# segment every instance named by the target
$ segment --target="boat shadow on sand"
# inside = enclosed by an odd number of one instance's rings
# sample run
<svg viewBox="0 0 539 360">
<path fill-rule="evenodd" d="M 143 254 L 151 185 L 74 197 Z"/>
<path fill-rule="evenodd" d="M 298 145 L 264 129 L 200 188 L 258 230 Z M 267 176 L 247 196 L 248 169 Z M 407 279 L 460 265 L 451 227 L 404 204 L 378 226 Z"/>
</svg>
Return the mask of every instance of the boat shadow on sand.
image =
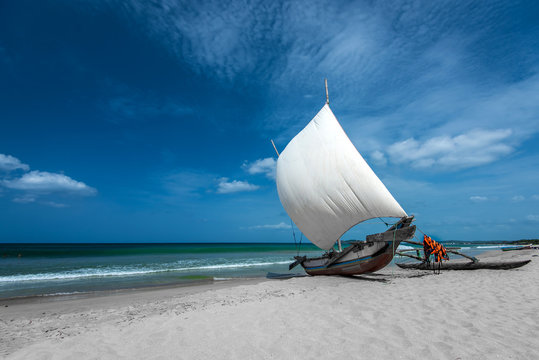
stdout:
<svg viewBox="0 0 539 360">
<path fill-rule="evenodd" d="M 339 275 L 340 277 L 350 279 L 361 281 L 368 281 L 373 282 L 388 283 L 395 279 L 404 278 L 417 278 L 425 276 L 429 276 L 433 273 L 421 271 L 423 272 L 411 273 L 387 274 L 376 274 L 374 273 L 366 275 Z M 268 273 L 266 276 L 267 279 L 278 280 L 285 280 L 297 277 L 311 277 L 306 274 L 288 274 Z"/>
<path fill-rule="evenodd" d="M 433 275 L 431 273 L 420 272 L 422 273 L 398 274 L 380 274 L 358 275 L 341 275 L 341 277 L 357 280 L 363 281 L 367 281 L 385 283 L 389 283 L 393 280 L 401 278 L 416 278 Z"/>
</svg>

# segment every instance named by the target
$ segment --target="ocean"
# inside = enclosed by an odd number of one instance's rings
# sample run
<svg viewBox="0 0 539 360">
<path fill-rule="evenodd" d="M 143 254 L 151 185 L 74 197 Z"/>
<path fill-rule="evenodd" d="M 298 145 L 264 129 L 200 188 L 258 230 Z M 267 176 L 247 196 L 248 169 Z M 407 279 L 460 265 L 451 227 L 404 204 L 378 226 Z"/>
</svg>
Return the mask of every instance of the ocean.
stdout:
<svg viewBox="0 0 539 360">
<path fill-rule="evenodd" d="M 0 298 L 7 298 L 33 296 L 48 296 L 64 294 L 74 294 L 164 285 L 187 284 L 198 282 L 210 282 L 238 278 L 251 278 L 264 277 L 268 272 L 281 273 L 289 273 L 288 266 L 299 251 L 294 244 L 258 243 L 208 243 L 154 244 L 0 244 Z M 467 255 L 476 255 L 487 250 L 498 249 L 508 244 L 490 242 L 482 243 L 445 242 L 445 246 L 459 246 Z M 313 245 L 304 243 L 298 254 L 312 256 L 323 253 Z M 299 265 L 292 272 L 303 273 Z M 410 247 L 401 244 L 401 249 Z"/>
</svg>

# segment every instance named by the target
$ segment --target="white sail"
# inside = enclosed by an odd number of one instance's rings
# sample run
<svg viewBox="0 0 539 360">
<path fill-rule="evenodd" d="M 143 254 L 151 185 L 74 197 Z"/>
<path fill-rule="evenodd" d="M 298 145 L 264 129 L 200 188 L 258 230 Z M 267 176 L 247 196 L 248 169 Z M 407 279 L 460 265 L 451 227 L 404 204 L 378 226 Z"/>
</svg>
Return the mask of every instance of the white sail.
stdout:
<svg viewBox="0 0 539 360">
<path fill-rule="evenodd" d="M 351 142 L 327 104 L 326 104 L 304 129 L 290 142 L 278 158 L 276 180 L 279 197 L 283 206 L 295 224 L 309 240 L 322 249 L 328 250 L 351 227 L 363 221 L 376 217 L 401 217 L 406 216 L 405 212 L 365 161 Z"/>
</svg>

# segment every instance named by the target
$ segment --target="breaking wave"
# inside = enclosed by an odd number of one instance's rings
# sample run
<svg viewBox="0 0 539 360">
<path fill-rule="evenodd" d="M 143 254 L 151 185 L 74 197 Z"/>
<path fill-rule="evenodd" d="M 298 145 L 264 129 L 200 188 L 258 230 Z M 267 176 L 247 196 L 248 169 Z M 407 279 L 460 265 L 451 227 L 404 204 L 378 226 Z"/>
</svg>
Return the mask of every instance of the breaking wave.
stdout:
<svg viewBox="0 0 539 360">
<path fill-rule="evenodd" d="M 73 280 L 88 278 L 113 277 L 120 277 L 139 276 L 170 272 L 194 272 L 208 270 L 216 270 L 235 269 L 257 267 L 287 264 L 291 261 L 251 262 L 245 262 L 184 266 L 179 267 L 171 266 L 164 266 L 160 264 L 154 266 L 136 267 L 131 267 L 88 268 L 66 271 L 44 273 L 22 274 L 17 274 L 5 276 L 0 276 L 0 284 L 27 281 Z"/>
</svg>

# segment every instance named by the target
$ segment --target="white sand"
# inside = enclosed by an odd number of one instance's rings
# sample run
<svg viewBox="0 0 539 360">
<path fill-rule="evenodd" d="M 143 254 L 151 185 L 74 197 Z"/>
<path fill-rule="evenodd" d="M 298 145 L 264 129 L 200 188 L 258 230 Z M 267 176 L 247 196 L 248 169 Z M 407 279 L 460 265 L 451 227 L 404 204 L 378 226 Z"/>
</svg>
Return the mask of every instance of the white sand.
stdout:
<svg viewBox="0 0 539 360">
<path fill-rule="evenodd" d="M 512 270 L 445 271 L 440 275 L 424 272 L 385 269 L 380 275 L 370 275 L 367 280 L 338 277 L 313 277 L 241 283 L 232 286 L 222 283 L 210 286 L 126 292 L 118 295 L 72 300 L 20 303 L 10 303 L 7 309 L 0 301 L 0 354 L 11 359 L 313 359 L 539 359 L 539 256 L 539 251 L 528 250 L 503 253 L 504 257 L 524 256 L 535 260 L 523 268 Z"/>
</svg>

